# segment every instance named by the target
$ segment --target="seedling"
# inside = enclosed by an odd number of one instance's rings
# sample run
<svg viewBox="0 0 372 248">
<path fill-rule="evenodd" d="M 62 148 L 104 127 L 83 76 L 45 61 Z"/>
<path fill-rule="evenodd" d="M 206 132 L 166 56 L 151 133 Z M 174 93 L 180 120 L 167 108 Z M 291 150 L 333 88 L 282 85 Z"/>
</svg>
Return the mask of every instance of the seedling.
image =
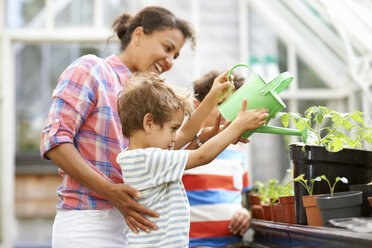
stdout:
<svg viewBox="0 0 372 248">
<path fill-rule="evenodd" d="M 304 186 L 309 194 L 310 195 L 314 194 L 313 193 L 313 189 L 315 181 L 321 181 L 321 178 L 319 176 L 313 179 L 310 179 L 311 184 L 309 186 L 308 184 L 308 180 L 303 178 L 305 174 L 300 174 L 299 176 L 291 180 L 288 184 L 289 184 L 293 182 L 298 182 L 303 186 Z"/>
<path fill-rule="evenodd" d="M 335 181 L 332 187 L 331 184 L 329 180 L 327 179 L 325 175 L 323 175 L 319 177 L 322 178 L 320 179 L 327 181 L 328 184 L 330 189 L 331 197 L 333 197 L 333 194 L 335 186 L 336 185 L 338 181 L 340 181 L 346 184 L 348 184 L 348 179 L 344 177 L 336 177 Z"/>
</svg>

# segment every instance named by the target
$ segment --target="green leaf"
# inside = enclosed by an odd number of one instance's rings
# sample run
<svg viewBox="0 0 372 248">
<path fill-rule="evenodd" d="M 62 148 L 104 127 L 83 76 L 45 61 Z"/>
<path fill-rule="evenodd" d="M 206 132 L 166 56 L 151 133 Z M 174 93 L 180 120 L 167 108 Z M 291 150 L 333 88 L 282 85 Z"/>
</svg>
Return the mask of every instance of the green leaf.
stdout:
<svg viewBox="0 0 372 248">
<path fill-rule="evenodd" d="M 345 120 L 343 120 L 341 125 L 345 128 L 350 131 L 353 126 L 346 118 Z"/>
<path fill-rule="evenodd" d="M 290 119 L 289 114 L 285 114 L 281 116 L 280 119 L 284 127 L 287 128 L 289 125 L 289 121 Z"/>
<path fill-rule="evenodd" d="M 334 139 L 332 143 L 333 149 L 333 151 L 337 152 L 338 151 L 342 150 L 343 148 L 343 139 L 337 138 L 338 139 Z"/>
<path fill-rule="evenodd" d="M 350 117 L 355 121 L 363 125 L 364 127 L 365 123 L 363 117 L 365 114 L 361 112 L 357 111 L 355 111 L 351 113 Z"/>
</svg>

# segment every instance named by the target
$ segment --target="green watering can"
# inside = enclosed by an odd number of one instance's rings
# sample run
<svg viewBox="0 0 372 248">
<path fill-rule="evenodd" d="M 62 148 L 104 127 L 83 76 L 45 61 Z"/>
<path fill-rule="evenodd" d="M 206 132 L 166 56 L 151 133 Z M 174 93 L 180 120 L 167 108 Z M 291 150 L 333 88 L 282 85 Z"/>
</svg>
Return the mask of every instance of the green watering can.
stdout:
<svg viewBox="0 0 372 248">
<path fill-rule="evenodd" d="M 266 133 L 286 135 L 295 135 L 300 136 L 305 144 L 307 139 L 308 133 L 305 128 L 302 132 L 296 129 L 282 128 L 281 127 L 267 126 L 267 123 L 282 109 L 287 107 L 278 95 L 286 88 L 287 88 L 293 79 L 292 75 L 288 72 L 282 73 L 270 82 L 266 84 L 262 78 L 251 69 L 248 65 L 242 64 L 238 64 L 231 68 L 228 73 L 228 78 L 230 81 L 230 73 L 236 68 L 242 66 L 246 67 L 251 71 L 252 75 L 246 83 L 233 94 L 222 104 L 218 108 L 225 120 L 229 120 L 231 122 L 235 119 L 240 110 L 243 99 L 247 99 L 247 109 L 254 109 L 265 108 L 269 110 L 269 116 L 266 120 L 266 125 L 253 130 L 247 131 L 240 137 L 246 139 L 255 132 L 262 133 Z"/>
</svg>

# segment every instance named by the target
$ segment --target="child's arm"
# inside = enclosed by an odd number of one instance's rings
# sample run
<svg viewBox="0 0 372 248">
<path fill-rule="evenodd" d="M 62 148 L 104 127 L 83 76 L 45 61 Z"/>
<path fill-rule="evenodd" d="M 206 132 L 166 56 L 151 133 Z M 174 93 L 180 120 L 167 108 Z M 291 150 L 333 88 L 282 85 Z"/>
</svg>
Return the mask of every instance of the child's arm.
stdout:
<svg viewBox="0 0 372 248">
<path fill-rule="evenodd" d="M 239 136 L 246 131 L 255 129 L 265 124 L 265 120 L 268 116 L 268 109 L 262 109 L 246 110 L 247 105 L 247 101 L 243 100 L 242 106 L 238 115 L 236 119 L 224 130 L 209 140 L 198 149 L 190 151 L 189 157 L 185 169 L 190 169 L 202 165 L 206 164 L 210 162 L 216 157 L 230 144 Z"/>
<path fill-rule="evenodd" d="M 204 99 L 199 106 L 192 114 L 187 122 L 183 125 L 179 131 L 177 141 L 175 145 L 174 149 L 179 149 L 192 140 L 200 129 L 203 123 L 211 112 L 218 102 L 222 100 L 228 91 L 229 86 L 233 86 L 232 83 L 227 81 L 227 71 L 217 77 L 214 82 L 210 91 Z"/>
</svg>

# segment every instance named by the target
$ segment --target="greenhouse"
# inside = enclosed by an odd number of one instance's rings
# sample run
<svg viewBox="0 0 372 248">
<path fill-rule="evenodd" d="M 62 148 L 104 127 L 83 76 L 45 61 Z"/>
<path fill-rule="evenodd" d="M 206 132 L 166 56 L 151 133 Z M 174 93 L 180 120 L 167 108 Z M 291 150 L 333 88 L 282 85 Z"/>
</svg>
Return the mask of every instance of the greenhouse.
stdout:
<svg viewBox="0 0 372 248">
<path fill-rule="evenodd" d="M 155 68 L 172 88 L 193 93 L 193 83 L 212 70 L 232 72 L 233 66 L 241 64 L 246 65 L 234 67 L 234 73 L 245 78 L 245 85 L 257 79 L 265 85 L 276 80 L 283 80 L 273 90 L 284 106 L 274 111 L 269 110 L 270 126 L 279 127 L 286 135 L 273 135 L 276 131 L 253 132 L 247 144 L 239 143 L 243 151 L 248 175 L 241 183 L 246 190 L 258 190 L 271 180 L 276 180 L 277 185 L 287 185 L 289 181 L 303 173 L 308 181 L 324 174 L 315 169 L 326 160 L 309 165 L 313 169 L 301 169 L 297 167 L 295 144 L 302 144 L 316 137 L 303 133 L 313 131 L 307 125 L 308 118 L 302 123 L 297 119 L 299 115 L 305 116 L 310 107 L 322 106 L 326 108 L 311 109 L 319 122 L 327 118 L 320 127 L 317 146 L 324 145 L 334 153 L 325 155 L 327 159 L 340 151 L 355 148 L 368 154 L 344 155 L 338 163 L 350 164 L 358 159 L 358 169 L 336 169 L 337 178 L 348 177 L 348 184 L 338 182 L 334 192 L 347 191 L 352 184 L 367 184 L 372 178 L 372 1 L 366 0 L 135 0 L 0 0 L 0 135 L 1 139 L 0 150 L 0 248 L 52 247 L 52 233 L 56 212 L 56 206 L 60 207 L 57 190 L 62 181 L 55 160 L 45 160 L 40 156 L 41 143 L 47 142 L 40 137 L 55 101 L 52 96 L 58 95 L 57 85 L 69 71 L 62 74 L 73 62 L 84 55 L 93 54 L 95 58 L 106 58 L 113 55 L 120 57 L 123 45 L 111 26 L 118 16 L 127 13 L 133 16 L 147 6 L 159 6 L 171 11 L 174 15 L 190 24 L 196 35 L 195 47 L 184 33 L 180 52 L 173 57 L 169 68 L 162 64 L 155 64 Z M 274 220 L 260 222 L 254 212 L 247 192 L 243 196 L 252 219 L 249 230 L 243 235 L 242 244 L 246 247 L 270 247 L 276 242 L 294 247 L 312 244 L 316 247 L 324 243 L 312 237 L 337 240 L 333 248 L 338 246 L 337 239 L 348 244 L 350 234 L 345 229 L 340 237 L 332 237 L 324 234 L 331 222 L 323 222 L 323 234 L 317 233 L 318 229 L 307 229 L 308 225 L 300 196 L 308 193 L 296 183 L 293 183 L 295 198 L 296 220 L 276 232 L 281 232 L 293 223 L 294 227 L 292 235 L 308 232 L 309 243 L 287 243 L 288 239 L 277 241 L 273 238 L 260 238 L 260 230 L 278 228 Z M 360 247 L 367 247 L 372 241 L 354 230 Z M 190 248 L 194 243 L 204 247 L 214 247 L 193 241 L 193 217 L 191 214 Z M 323 178 L 321 183 L 315 183 L 314 193 L 326 193 L 318 184 L 328 188 Z M 80 136 L 73 134 L 71 139 L 77 151 L 84 150 L 77 143 Z M 316 150 L 310 147 L 303 161 L 308 162 Z M 338 127 L 348 129 L 347 137 L 340 131 L 336 131 Z M 202 148 L 207 140 L 200 142 L 196 135 L 198 147 Z M 368 224 L 372 226 L 369 208 L 368 216 L 363 215 L 354 217 L 369 217 Z M 89 141 L 90 145 L 101 148 L 97 141 Z M 127 66 L 128 74 L 139 70 Z M 168 40 L 175 50 L 178 44 Z M 156 47 L 148 47 L 146 51 L 155 51 Z M 101 166 L 96 166 L 95 170 L 107 170 Z M 82 124 L 86 121 L 85 116 L 80 116 Z M 184 177 L 195 173 L 186 171 Z M 332 121 L 336 121 L 334 126 L 327 127 Z M 59 189 L 60 198 L 66 197 Z M 324 172 L 331 182 L 335 180 Z M 159 32 L 170 29 L 160 27 Z M 257 108 L 270 108 L 260 104 Z M 82 156 L 88 164 L 91 160 Z M 288 129 L 296 130 L 289 134 Z M 193 211 L 193 202 L 189 199 Z M 184 180 L 187 194 L 188 188 Z"/>
</svg>

